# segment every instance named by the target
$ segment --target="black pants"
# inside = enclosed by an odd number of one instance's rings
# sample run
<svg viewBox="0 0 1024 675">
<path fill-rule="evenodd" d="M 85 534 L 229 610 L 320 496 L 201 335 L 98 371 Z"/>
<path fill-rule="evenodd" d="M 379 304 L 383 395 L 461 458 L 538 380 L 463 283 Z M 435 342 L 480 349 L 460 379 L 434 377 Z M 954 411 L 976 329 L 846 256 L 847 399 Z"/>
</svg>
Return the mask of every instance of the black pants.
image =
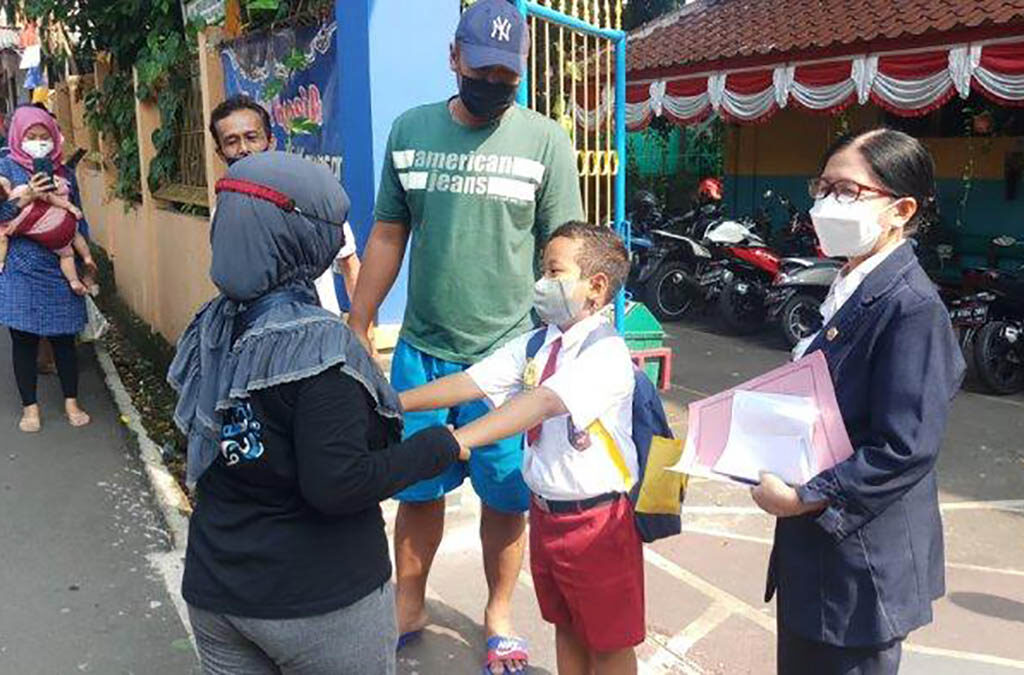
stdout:
<svg viewBox="0 0 1024 675">
<path fill-rule="evenodd" d="M 37 404 L 37 383 L 38 373 L 37 358 L 40 336 L 11 329 L 11 333 L 14 373 L 21 398 L 24 406 Z M 56 365 L 64 397 L 69 398 L 77 398 L 78 386 L 78 370 L 75 335 L 65 335 L 47 337 L 53 348 Z"/>
<path fill-rule="evenodd" d="M 840 647 L 805 639 L 788 632 L 780 626 L 777 644 L 778 675 L 897 675 L 900 663 L 902 641 L 898 640 L 888 644 L 869 647 Z"/>
</svg>

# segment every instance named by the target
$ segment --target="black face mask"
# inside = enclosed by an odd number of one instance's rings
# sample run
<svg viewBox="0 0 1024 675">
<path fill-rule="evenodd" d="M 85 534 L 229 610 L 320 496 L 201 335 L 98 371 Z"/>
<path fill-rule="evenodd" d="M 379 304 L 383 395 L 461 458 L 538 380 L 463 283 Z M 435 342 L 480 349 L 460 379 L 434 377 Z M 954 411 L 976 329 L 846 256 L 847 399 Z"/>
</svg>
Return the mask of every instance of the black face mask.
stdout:
<svg viewBox="0 0 1024 675">
<path fill-rule="evenodd" d="M 471 78 L 460 74 L 459 81 L 459 95 L 467 110 L 475 117 L 489 120 L 497 118 L 511 106 L 516 94 L 517 86 L 503 83 L 493 83 L 483 79 Z"/>
</svg>

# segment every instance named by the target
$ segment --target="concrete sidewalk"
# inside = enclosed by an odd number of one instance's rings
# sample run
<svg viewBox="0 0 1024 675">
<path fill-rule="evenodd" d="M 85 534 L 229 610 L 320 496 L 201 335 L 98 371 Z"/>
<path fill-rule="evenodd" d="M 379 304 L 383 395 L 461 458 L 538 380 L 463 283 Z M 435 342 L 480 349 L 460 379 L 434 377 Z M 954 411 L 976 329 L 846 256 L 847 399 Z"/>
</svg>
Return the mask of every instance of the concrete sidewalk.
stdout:
<svg viewBox="0 0 1024 675">
<path fill-rule="evenodd" d="M 91 426 L 75 430 L 66 423 L 58 381 L 52 376 L 40 377 L 40 401 L 43 408 L 43 433 L 25 435 L 16 429 L 21 410 L 12 371 L 9 333 L 0 331 L 0 600 L 0 673 L 27 675 L 103 674 L 187 675 L 198 672 L 196 656 L 159 569 L 181 561 L 169 560 L 169 537 L 153 501 L 137 455 L 123 430 L 90 347 L 81 347 L 81 402 L 94 418 Z"/>
</svg>

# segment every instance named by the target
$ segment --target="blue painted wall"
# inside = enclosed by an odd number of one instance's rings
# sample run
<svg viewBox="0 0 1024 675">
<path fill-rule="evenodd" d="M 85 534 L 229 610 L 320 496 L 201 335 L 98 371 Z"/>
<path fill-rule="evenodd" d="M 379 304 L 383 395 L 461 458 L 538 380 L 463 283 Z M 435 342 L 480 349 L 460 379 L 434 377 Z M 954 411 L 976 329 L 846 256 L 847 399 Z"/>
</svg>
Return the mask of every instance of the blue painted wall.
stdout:
<svg viewBox="0 0 1024 675">
<path fill-rule="evenodd" d="M 459 19 L 458 3 L 451 0 L 336 0 L 336 11 L 339 27 L 338 35 L 341 109 L 345 117 L 343 144 L 345 160 L 344 182 L 352 200 L 351 224 L 362 252 L 373 225 L 373 205 L 379 181 L 387 138 L 393 120 L 408 108 L 444 99 L 455 92 L 455 82 L 448 63 L 449 48 Z M 407 291 L 407 269 L 404 263 L 399 277 L 378 313 L 381 324 L 401 323 Z"/>
</svg>

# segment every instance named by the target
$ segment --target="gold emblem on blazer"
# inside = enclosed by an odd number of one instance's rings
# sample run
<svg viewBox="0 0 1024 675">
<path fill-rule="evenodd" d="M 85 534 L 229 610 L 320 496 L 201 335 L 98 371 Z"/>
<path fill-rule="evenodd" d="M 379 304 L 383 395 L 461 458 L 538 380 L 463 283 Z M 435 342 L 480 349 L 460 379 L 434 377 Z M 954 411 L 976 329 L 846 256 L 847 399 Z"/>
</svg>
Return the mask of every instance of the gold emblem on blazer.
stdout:
<svg viewBox="0 0 1024 675">
<path fill-rule="evenodd" d="M 826 340 L 830 342 L 833 341 L 838 337 L 839 333 L 838 329 L 834 326 L 828 329 L 826 333 Z"/>
</svg>

